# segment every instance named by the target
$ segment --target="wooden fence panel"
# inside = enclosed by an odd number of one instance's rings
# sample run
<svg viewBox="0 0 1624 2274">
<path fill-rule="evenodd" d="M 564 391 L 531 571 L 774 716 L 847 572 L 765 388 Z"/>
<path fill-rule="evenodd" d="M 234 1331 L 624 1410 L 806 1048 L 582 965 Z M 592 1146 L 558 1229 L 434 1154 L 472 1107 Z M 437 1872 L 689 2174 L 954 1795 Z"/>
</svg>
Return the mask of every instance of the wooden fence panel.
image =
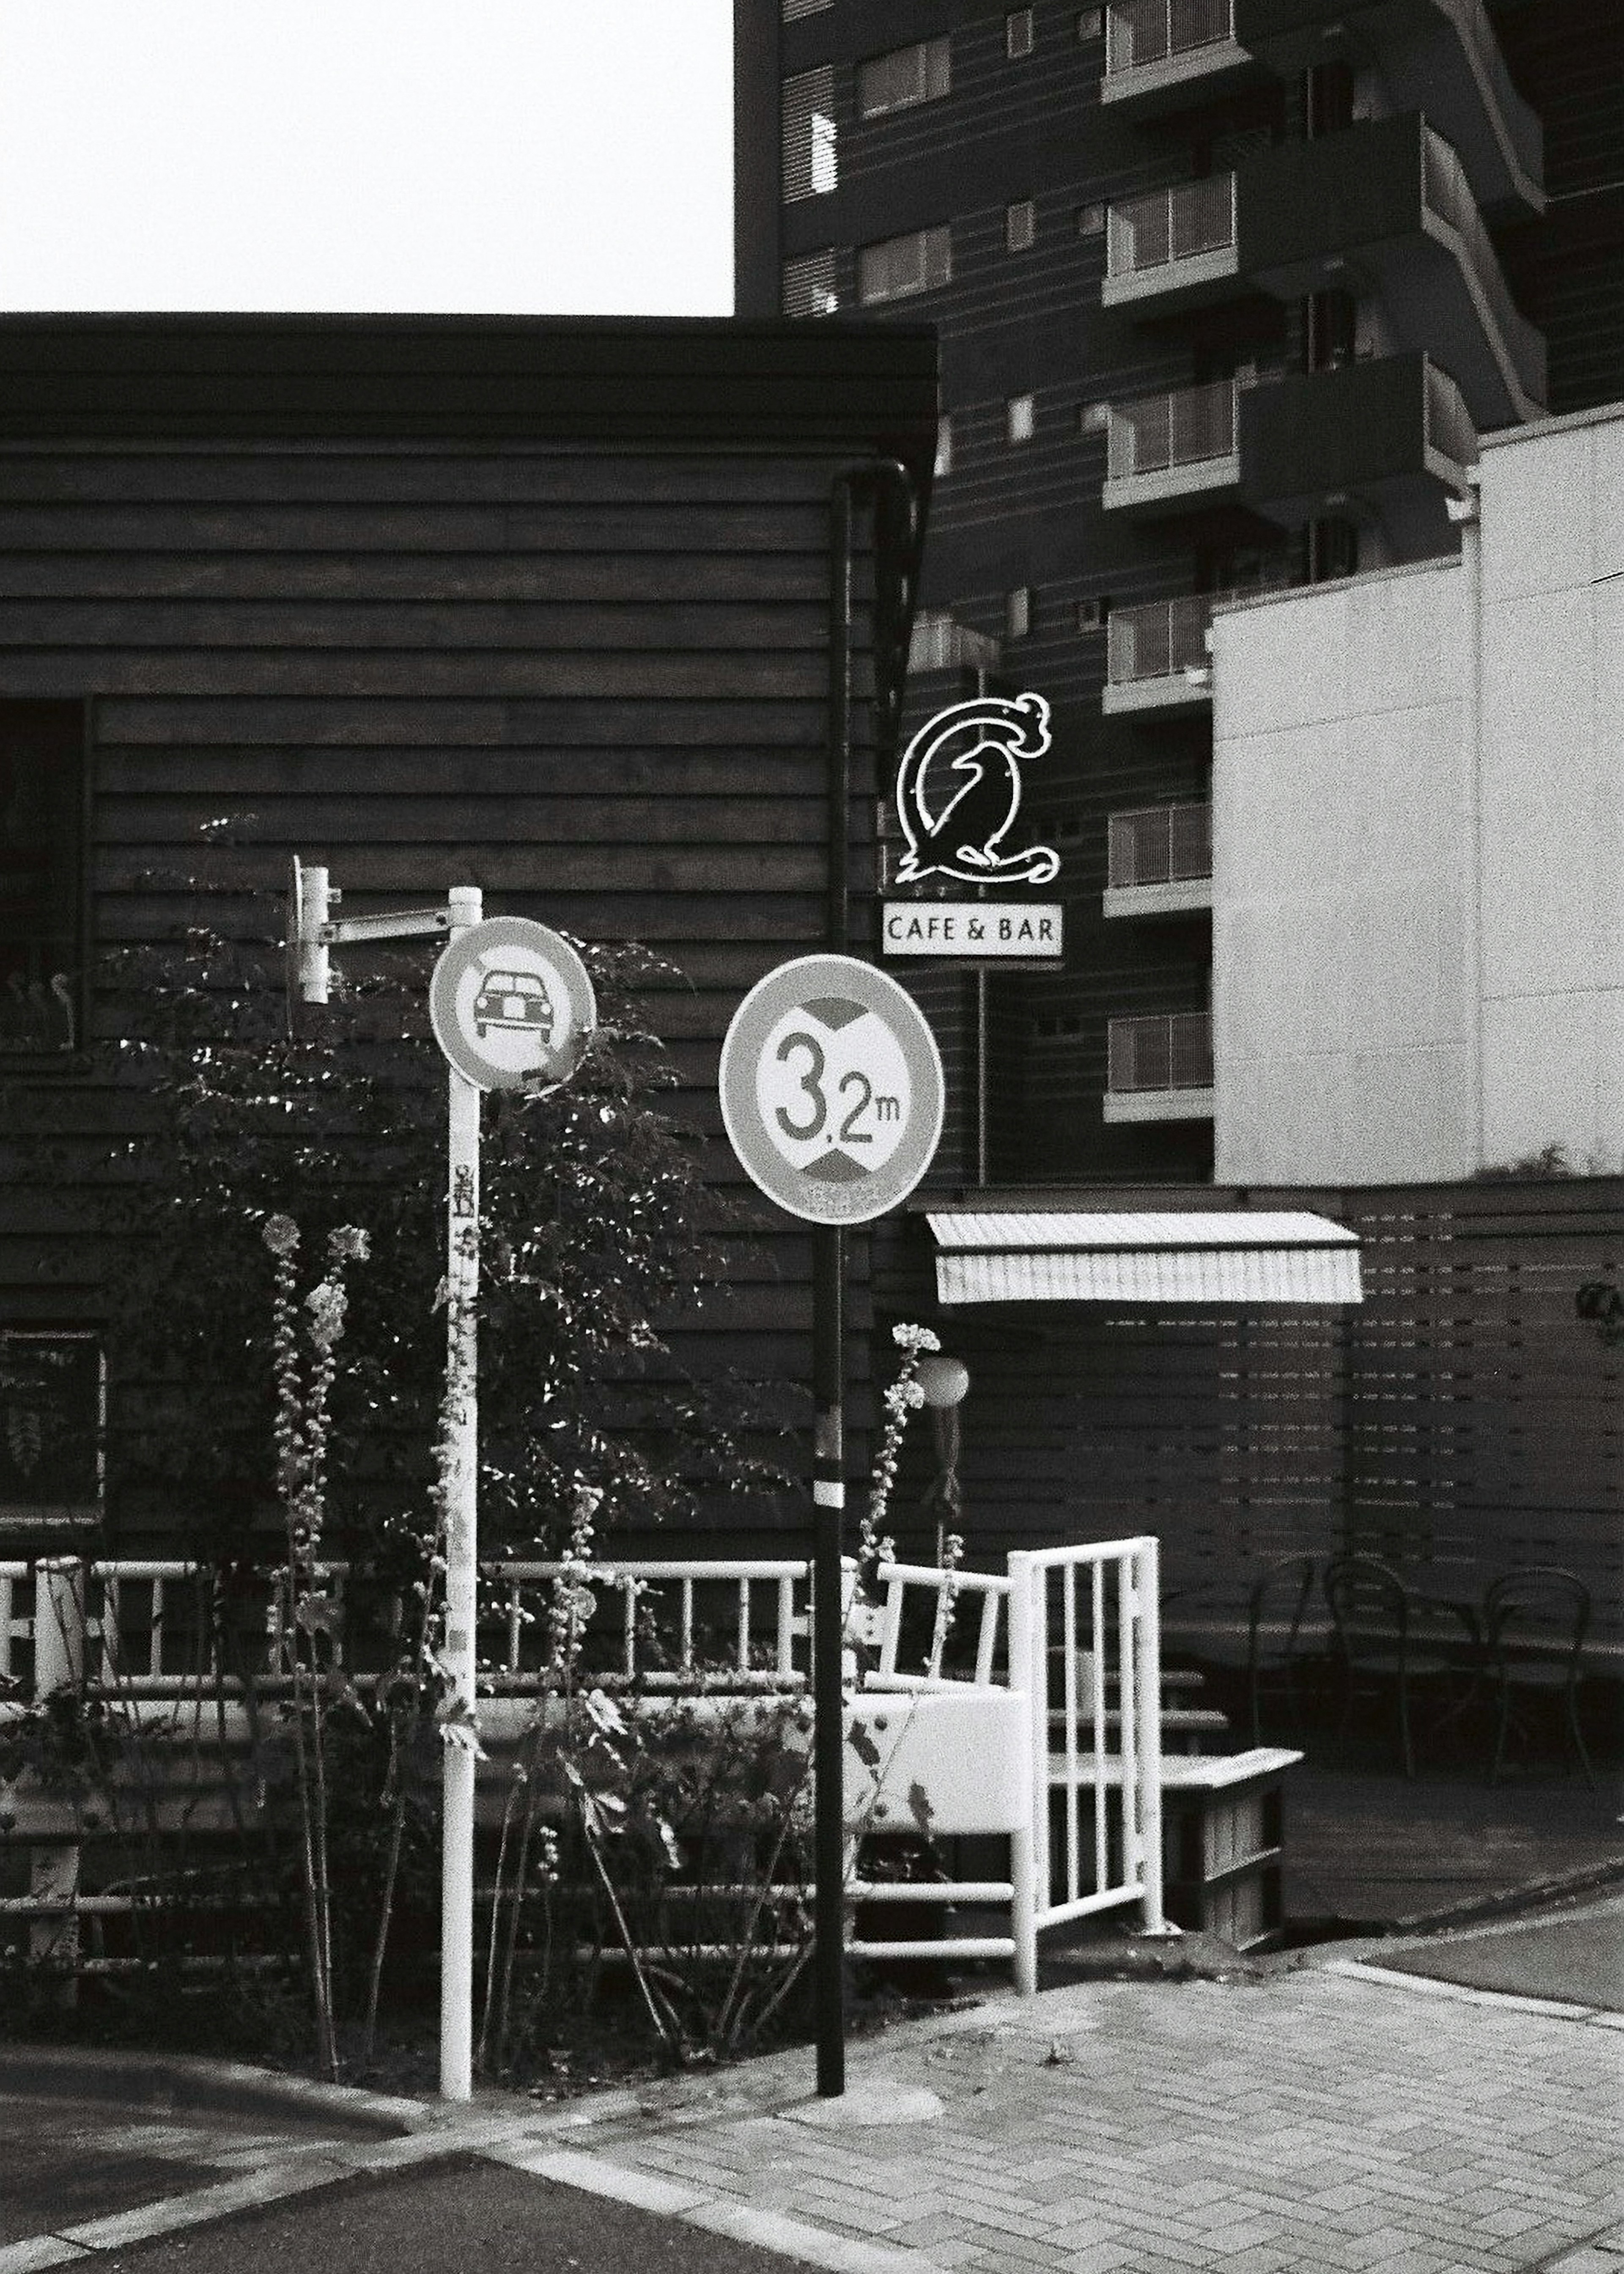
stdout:
<svg viewBox="0 0 1624 2274">
<path fill-rule="evenodd" d="M 1624 1178 L 1291 1195 L 1359 1232 L 1365 1300 L 1344 1314 L 1260 1306 L 1249 1313 L 1029 1304 L 937 1309 L 924 1227 L 889 1261 L 887 1284 L 897 1314 L 929 1320 L 972 1370 L 972 1389 L 961 1414 L 966 1533 L 978 1553 L 1150 1530 L 1160 1534 L 1169 1618 L 1177 1626 L 1182 1602 L 1237 1617 L 1256 1568 L 1276 1555 L 1359 1548 L 1396 1562 L 1420 1585 L 1471 1601 L 1500 1570 L 1549 1562 L 1577 1570 L 1595 1596 L 1598 1645 L 1624 1661 L 1624 1350 L 1607 1350 L 1575 1312 L 1575 1289 L 1588 1279 L 1624 1280 Z M 916 1547 L 930 1537 L 907 1529 L 934 1470 L 929 1429 L 921 1426 L 909 1448 L 896 1522 Z M 1178 1207 L 1177 1193 L 1166 1189 L 1138 1204 Z M 1252 1194 L 1254 1206 L 1280 1205 L 1281 1195 Z"/>
</svg>

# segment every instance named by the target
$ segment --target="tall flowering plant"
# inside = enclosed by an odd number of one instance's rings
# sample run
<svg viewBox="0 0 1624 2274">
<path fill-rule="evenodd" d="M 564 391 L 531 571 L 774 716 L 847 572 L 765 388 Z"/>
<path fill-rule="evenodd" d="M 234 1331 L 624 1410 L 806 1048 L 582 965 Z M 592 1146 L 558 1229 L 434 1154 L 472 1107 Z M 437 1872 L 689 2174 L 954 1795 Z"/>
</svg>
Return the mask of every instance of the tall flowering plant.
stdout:
<svg viewBox="0 0 1624 2274">
<path fill-rule="evenodd" d="M 940 1351 L 940 1341 L 932 1329 L 902 1321 L 892 1328 L 892 1340 L 902 1354 L 896 1375 L 883 1394 L 884 1422 L 873 1465 L 867 1508 L 860 1519 L 856 1586 L 851 1626 L 861 1630 L 865 1611 L 872 1613 L 871 1592 L 881 1567 L 897 1558 L 894 1540 L 886 1529 L 909 1418 L 927 1403 L 918 1375 L 921 1357 Z M 946 1577 L 939 1593 L 928 1665 L 936 1663 L 951 1623 L 957 1593 L 954 1577 L 965 1554 L 962 1536 L 955 1530 L 944 1534 L 941 1559 Z"/>
<path fill-rule="evenodd" d="M 872 1585 L 878 1565 L 895 1557 L 894 1541 L 884 1530 L 899 1465 L 901 1451 L 910 1416 L 925 1404 L 924 1393 L 917 1379 L 921 1355 L 940 1351 L 939 1339 L 931 1329 L 903 1321 L 892 1328 L 892 1340 L 902 1354 L 895 1377 L 883 1394 L 884 1422 L 873 1465 L 868 1504 L 859 1524 L 859 1577 L 863 1586 Z"/>
<path fill-rule="evenodd" d="M 276 1398 L 274 1429 L 277 1487 L 284 1514 L 287 1561 L 277 1578 L 282 1663 L 292 1684 L 292 1729 L 302 1834 L 301 1859 L 306 1931 L 320 2058 L 335 2079 L 338 2073 L 333 1988 L 332 1893 L 327 1844 L 326 1706 L 334 1670 L 337 1608 L 322 1586 L 320 1557 L 326 1511 L 332 1396 L 347 1309 L 346 1268 L 369 1255 L 368 1235 L 357 1226 L 343 1225 L 328 1233 L 326 1272 L 299 1301 L 297 1261 L 302 1234 L 292 1216 L 274 1213 L 263 1223 L 262 1239 L 273 1259 L 273 1356 Z"/>
</svg>

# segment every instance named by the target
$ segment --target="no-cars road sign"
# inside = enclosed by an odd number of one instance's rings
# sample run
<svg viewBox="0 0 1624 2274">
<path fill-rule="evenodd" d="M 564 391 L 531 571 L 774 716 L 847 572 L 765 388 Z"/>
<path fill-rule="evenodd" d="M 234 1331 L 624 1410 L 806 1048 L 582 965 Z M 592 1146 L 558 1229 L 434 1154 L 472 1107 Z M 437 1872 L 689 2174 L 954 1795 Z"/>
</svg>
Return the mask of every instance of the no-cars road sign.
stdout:
<svg viewBox="0 0 1624 2274">
<path fill-rule="evenodd" d="M 766 975 L 741 1001 L 723 1042 L 719 1096 L 726 1133 L 741 1163 L 761 1190 L 793 1215 L 816 1224 L 842 1225 L 868 1222 L 898 1203 L 917 1186 L 935 1155 L 944 1119 L 944 1088 L 940 1056 L 931 1029 L 910 996 L 890 975 L 851 957 L 821 953 L 791 960 Z"/>
<path fill-rule="evenodd" d="M 561 1083 L 575 1073 L 596 1022 L 596 1002 L 589 974 L 577 952 L 556 932 L 526 918 L 500 916 L 471 926 L 454 937 L 437 962 L 430 984 L 430 1017 L 437 1041 L 453 1066 L 482 1090 L 517 1088 L 537 1079 Z"/>
</svg>

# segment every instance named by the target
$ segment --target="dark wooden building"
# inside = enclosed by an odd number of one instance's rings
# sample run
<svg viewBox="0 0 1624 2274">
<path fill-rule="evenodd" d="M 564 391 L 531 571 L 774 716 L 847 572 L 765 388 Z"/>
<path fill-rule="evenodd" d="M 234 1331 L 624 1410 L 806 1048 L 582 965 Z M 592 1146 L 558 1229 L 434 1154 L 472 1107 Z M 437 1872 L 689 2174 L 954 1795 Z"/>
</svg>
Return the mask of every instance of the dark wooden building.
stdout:
<svg viewBox="0 0 1624 2274">
<path fill-rule="evenodd" d="M 680 1075 L 684 1116 L 711 1138 L 714 1174 L 736 1180 L 714 1100 L 718 1041 L 741 994 L 773 962 L 825 945 L 831 676 L 848 629 L 855 754 L 851 801 L 853 937 L 867 942 L 877 744 L 898 699 L 916 541 L 929 484 L 937 409 L 934 336 L 924 328 L 509 319 L 5 317 L 0 339 L 0 1057 L 64 1133 L 117 1126 L 124 1103 L 93 1075 L 79 1046 L 117 1015 L 92 976 L 107 951 L 172 930 L 182 910 L 162 878 L 184 868 L 247 900 L 276 889 L 292 853 L 328 862 L 349 914 L 439 900 L 454 882 L 482 885 L 487 911 L 533 915 L 589 941 L 640 940 L 680 972 L 655 1013 Z M 13 1190 L 0 1220 L 0 1322 L 14 1404 L 91 1391 L 98 1295 L 96 1237 L 73 1201 L 48 1237 Z M 779 1218 L 752 1243 L 726 1329 L 761 1368 L 802 1379 L 808 1367 L 808 1245 Z M 94 1501 L 94 1465 L 81 1437 L 78 1459 L 0 1474 L 11 1537 Z M 838 610 L 838 491 L 851 482 L 858 565 L 848 626 Z M 199 835 L 211 817 L 252 815 L 230 842 Z"/>
</svg>

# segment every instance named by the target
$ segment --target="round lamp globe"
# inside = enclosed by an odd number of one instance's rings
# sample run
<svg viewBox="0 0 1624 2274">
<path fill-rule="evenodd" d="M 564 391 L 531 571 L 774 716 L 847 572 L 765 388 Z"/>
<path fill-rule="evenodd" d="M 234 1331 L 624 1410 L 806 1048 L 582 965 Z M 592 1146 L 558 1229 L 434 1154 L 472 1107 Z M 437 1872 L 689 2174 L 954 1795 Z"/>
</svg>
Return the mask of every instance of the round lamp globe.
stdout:
<svg viewBox="0 0 1624 2274">
<path fill-rule="evenodd" d="M 945 1354 L 928 1353 L 921 1358 L 917 1369 L 916 1378 L 928 1405 L 938 1408 L 951 1408 L 961 1403 L 970 1386 L 970 1372 L 961 1360 Z"/>
</svg>

